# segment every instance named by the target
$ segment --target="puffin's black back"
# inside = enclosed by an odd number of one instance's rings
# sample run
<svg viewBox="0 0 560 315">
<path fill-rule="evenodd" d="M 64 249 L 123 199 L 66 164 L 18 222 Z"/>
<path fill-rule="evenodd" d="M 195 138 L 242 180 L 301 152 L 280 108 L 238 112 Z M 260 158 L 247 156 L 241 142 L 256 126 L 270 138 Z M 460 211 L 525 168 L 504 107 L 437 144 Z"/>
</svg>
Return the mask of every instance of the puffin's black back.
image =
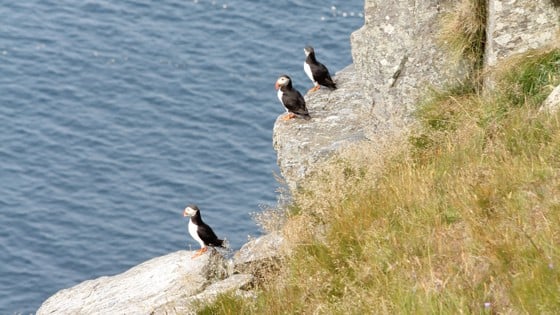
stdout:
<svg viewBox="0 0 560 315">
<path fill-rule="evenodd" d="M 214 232 L 211 227 L 204 223 L 201 217 L 200 210 L 198 210 L 195 215 L 192 216 L 191 219 L 194 224 L 197 225 L 197 233 L 203 242 L 208 246 L 214 246 L 223 247 L 224 241 L 218 238 Z"/>
<path fill-rule="evenodd" d="M 306 58 L 306 63 L 309 64 L 313 77 L 319 84 L 327 87 L 333 90 L 337 88 L 335 83 L 331 77 L 329 71 L 326 66 L 321 63 L 317 61 L 313 50 Z"/>
<path fill-rule="evenodd" d="M 289 111 L 301 116 L 306 120 L 311 118 L 306 107 L 306 103 L 304 98 L 298 90 L 294 89 L 292 85 L 292 81 L 290 77 L 284 74 L 288 79 L 288 85 L 280 87 L 283 93 L 282 98 L 282 102 L 285 107 Z"/>
</svg>

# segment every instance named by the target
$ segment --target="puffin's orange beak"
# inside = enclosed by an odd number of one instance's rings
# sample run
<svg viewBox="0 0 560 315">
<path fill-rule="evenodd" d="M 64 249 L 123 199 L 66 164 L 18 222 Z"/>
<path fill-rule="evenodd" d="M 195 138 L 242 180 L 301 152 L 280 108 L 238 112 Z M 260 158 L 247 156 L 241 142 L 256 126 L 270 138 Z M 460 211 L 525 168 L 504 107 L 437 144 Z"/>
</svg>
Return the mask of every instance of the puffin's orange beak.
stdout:
<svg viewBox="0 0 560 315">
<path fill-rule="evenodd" d="M 275 89 L 278 90 L 279 89 L 279 85 L 277 81 L 275 84 Z"/>
<path fill-rule="evenodd" d="M 183 213 L 184 218 L 185 217 L 189 215 L 188 214 L 186 210 L 186 208 Z"/>
</svg>

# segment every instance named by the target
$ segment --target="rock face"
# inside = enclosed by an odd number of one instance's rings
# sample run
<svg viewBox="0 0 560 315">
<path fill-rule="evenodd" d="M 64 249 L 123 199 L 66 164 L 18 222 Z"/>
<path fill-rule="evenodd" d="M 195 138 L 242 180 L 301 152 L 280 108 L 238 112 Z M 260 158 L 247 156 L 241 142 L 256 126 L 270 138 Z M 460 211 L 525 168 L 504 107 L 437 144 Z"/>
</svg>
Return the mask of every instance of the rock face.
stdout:
<svg viewBox="0 0 560 315">
<path fill-rule="evenodd" d="M 204 288 L 217 279 L 223 279 L 226 275 L 226 264 L 222 256 L 212 251 L 195 259 L 190 259 L 194 252 L 188 251 L 179 251 L 160 257 L 154 258 L 115 276 L 103 277 L 83 282 L 71 288 L 60 291 L 45 301 L 37 312 L 38 315 L 45 314 L 149 314 L 160 308 L 202 292 Z"/>
<path fill-rule="evenodd" d="M 486 42 L 484 58 L 484 63 L 487 74 L 484 79 L 484 90 L 488 91 L 494 89 L 494 75 L 491 70 L 502 60 L 514 55 L 524 53 L 532 49 L 538 49 L 555 43 L 560 40 L 560 3 L 556 0 L 488 0 L 488 20 L 486 28 Z"/>
<path fill-rule="evenodd" d="M 73 287 L 59 291 L 44 302 L 37 312 L 38 315 L 53 314 L 194 314 L 200 305 L 210 302 L 221 293 L 232 292 L 245 297 L 253 295 L 249 290 L 255 285 L 258 276 L 265 270 L 278 261 L 283 238 L 277 233 L 272 233 L 248 242 L 230 261 L 213 248 L 196 259 L 191 258 L 193 251 L 179 251 L 149 260 L 122 273 L 114 276 L 107 276 L 83 282 Z"/>
<path fill-rule="evenodd" d="M 237 274 L 211 284 L 202 292 L 193 296 L 184 298 L 179 300 L 174 300 L 159 306 L 148 314 L 153 315 L 184 314 L 195 314 L 199 306 L 207 304 L 214 300 L 219 294 L 227 292 L 233 292 L 238 295 L 244 297 L 248 297 L 252 295 L 252 293 L 248 291 L 252 286 L 254 278 L 251 274 Z"/>
<path fill-rule="evenodd" d="M 245 274 L 249 273 L 259 279 L 267 272 L 275 269 L 281 257 L 281 248 L 285 239 L 278 232 L 274 232 L 251 241 L 246 244 L 234 255 L 233 262 L 234 268 L 233 273 Z"/>
<path fill-rule="evenodd" d="M 560 11 L 558 7 L 557 1 L 549 0 L 488 0 L 488 13 L 487 40 L 485 50 L 485 66 L 490 67 L 495 66 L 498 61 L 513 55 L 526 52 L 530 49 L 537 49 L 550 44 L 554 41 L 560 29 Z"/>
<path fill-rule="evenodd" d="M 372 113 L 373 105 L 365 102 L 363 95 L 363 86 L 361 81 L 355 73 L 353 67 L 349 66 L 337 74 L 335 79 L 339 89 L 332 91 L 324 88 L 305 96 L 308 109 L 312 118 L 308 121 L 297 118 L 286 121 L 282 121 L 280 116 L 275 123 L 273 133 L 273 146 L 277 153 L 278 164 L 286 183 L 291 190 L 296 189 L 301 180 L 310 173 L 317 162 L 324 161 L 339 149 L 356 141 L 367 140 L 366 130 L 374 123 Z"/>
<path fill-rule="evenodd" d="M 353 61 L 357 73 L 365 84 L 364 97 L 373 99 L 376 105 L 375 110 L 376 116 L 386 120 L 394 118 L 395 122 L 406 118 L 427 86 L 442 86 L 452 80 L 462 79 L 465 70 L 447 54 L 438 42 L 439 22 L 443 15 L 453 10 L 452 1 L 431 0 L 419 1 L 412 0 L 398 1 L 365 0 L 365 25 L 351 35 Z"/>
</svg>

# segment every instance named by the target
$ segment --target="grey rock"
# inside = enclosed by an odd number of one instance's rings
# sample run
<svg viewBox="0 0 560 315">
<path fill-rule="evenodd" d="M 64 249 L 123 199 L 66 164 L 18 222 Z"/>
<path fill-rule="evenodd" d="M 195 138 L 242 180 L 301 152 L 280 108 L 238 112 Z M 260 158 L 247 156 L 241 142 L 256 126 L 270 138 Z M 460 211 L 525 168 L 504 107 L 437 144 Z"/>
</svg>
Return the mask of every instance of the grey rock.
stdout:
<svg viewBox="0 0 560 315">
<path fill-rule="evenodd" d="M 517 54 L 521 54 L 533 49 L 543 48 L 559 40 L 558 36 L 560 29 L 560 9 L 553 6 L 551 0 L 488 0 L 488 14 L 486 32 L 486 41 L 484 59 L 485 72 L 484 81 L 484 91 L 488 92 L 494 89 L 496 72 L 492 71 L 500 61 Z"/>
<path fill-rule="evenodd" d="M 498 61 L 513 55 L 526 52 L 531 49 L 538 49 L 550 44 L 554 41 L 560 28 L 560 10 L 554 7 L 551 0 L 488 0 L 488 9 L 487 38 L 485 49 L 485 66 L 492 67 L 496 65 Z"/>
<path fill-rule="evenodd" d="M 363 94 L 368 103 L 375 103 L 374 113 L 383 128 L 390 133 L 400 132 L 402 128 L 408 126 L 411 120 L 410 116 L 418 100 L 430 86 L 441 87 L 461 79 L 467 74 L 467 70 L 462 63 L 456 61 L 441 45 L 438 35 L 440 25 L 438 21 L 447 13 L 453 10 L 453 1 L 428 0 L 422 1 L 409 0 L 399 1 L 365 0 L 365 25 L 351 35 L 352 55 L 356 71 L 364 84 Z"/>
<path fill-rule="evenodd" d="M 188 251 L 179 251 L 163 256 L 152 259 L 132 268 L 125 272 L 114 276 L 107 276 L 83 282 L 71 288 L 62 290 L 45 301 L 37 312 L 38 315 L 47 314 L 150 314 L 161 306 L 172 304 L 188 297 L 193 296 L 203 291 L 209 284 L 217 279 L 223 279 L 226 275 L 226 260 L 214 250 L 210 250 L 209 252 L 195 259 L 190 259 L 194 252 Z"/>
<path fill-rule="evenodd" d="M 225 292 L 229 292 L 234 291 L 236 292 L 247 291 L 251 289 L 255 278 L 252 274 L 235 274 L 221 281 L 214 283 L 207 288 L 201 293 L 194 296 L 190 299 L 206 302 L 213 300 L 217 296 Z M 243 293 L 238 293 L 243 296 Z"/>
<path fill-rule="evenodd" d="M 366 126 L 372 123 L 369 118 L 373 119 L 372 114 L 372 104 L 366 104 L 362 95 L 362 86 L 351 65 L 335 75 L 335 80 L 340 88 L 336 90 L 321 89 L 305 96 L 307 105 L 311 116 L 311 120 L 295 119 L 284 121 L 279 116 L 274 126 L 273 135 L 273 146 L 277 153 L 277 161 L 282 175 L 290 189 L 295 189 L 300 183 L 313 169 L 313 165 L 328 158 L 336 151 L 355 141 L 367 140 L 365 133 Z"/>
<path fill-rule="evenodd" d="M 237 295 L 246 298 L 253 296 L 251 292 L 247 291 L 252 288 L 252 284 L 254 280 L 253 275 L 247 274 L 236 274 L 225 279 L 214 283 L 207 287 L 203 292 L 187 298 L 171 301 L 163 305 L 158 306 L 151 314 L 153 315 L 176 314 L 195 314 L 197 309 L 202 305 L 206 305 L 213 302 L 219 294 L 233 292 Z"/>
<path fill-rule="evenodd" d="M 208 287 L 201 293 L 192 298 L 202 299 L 206 296 L 211 296 L 219 294 L 225 292 L 235 290 L 244 290 L 246 291 L 252 288 L 252 283 L 254 280 L 254 276 L 250 274 L 235 274 L 223 280 L 214 283 Z"/>
<path fill-rule="evenodd" d="M 251 274 L 255 276 L 257 281 L 262 278 L 263 275 L 270 271 L 275 269 L 282 255 L 282 247 L 284 239 L 277 231 L 269 234 L 262 236 L 247 243 L 237 252 L 235 254 L 233 258 L 233 274 Z"/>
<path fill-rule="evenodd" d="M 102 277 L 92 280 L 85 281 L 73 287 L 59 291 L 44 302 L 38 311 L 38 315 L 49 314 L 194 314 L 199 306 L 211 302 L 220 294 L 233 291 L 237 295 L 248 298 L 255 295 L 250 290 L 264 271 L 270 270 L 277 262 L 280 256 L 283 239 L 279 233 L 271 233 L 248 242 L 234 256 L 230 263 L 216 249 L 210 249 L 208 253 L 192 260 L 193 251 L 179 251 L 149 260 L 118 275 Z"/>
<path fill-rule="evenodd" d="M 545 100 L 542 105 L 540 109 L 541 111 L 545 111 L 552 114 L 556 112 L 557 112 L 560 107 L 560 85 L 553 89 L 553 90 Z"/>
</svg>

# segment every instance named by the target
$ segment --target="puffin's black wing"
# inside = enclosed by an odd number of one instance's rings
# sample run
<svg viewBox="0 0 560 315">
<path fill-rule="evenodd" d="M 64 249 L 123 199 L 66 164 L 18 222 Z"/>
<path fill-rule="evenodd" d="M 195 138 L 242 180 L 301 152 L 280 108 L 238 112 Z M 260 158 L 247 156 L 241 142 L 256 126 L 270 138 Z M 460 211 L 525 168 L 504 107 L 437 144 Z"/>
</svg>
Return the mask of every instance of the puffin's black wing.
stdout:
<svg viewBox="0 0 560 315">
<path fill-rule="evenodd" d="M 202 240 L 207 246 L 214 246 L 223 247 L 223 243 L 224 241 L 219 239 L 211 228 L 211 227 L 204 223 L 205 222 L 200 222 L 202 223 L 198 225 L 197 232 L 199 236 Z"/>
<path fill-rule="evenodd" d="M 301 116 L 306 119 L 310 118 L 308 111 L 306 107 L 306 103 L 304 98 L 299 91 L 285 87 L 282 87 L 283 90 L 282 101 L 287 110 Z"/>
<path fill-rule="evenodd" d="M 337 89 L 336 85 L 330 75 L 329 71 L 325 65 L 319 62 L 315 62 L 317 63 L 310 63 L 310 68 L 314 78 L 319 84 L 327 87 L 331 89 Z"/>
</svg>

